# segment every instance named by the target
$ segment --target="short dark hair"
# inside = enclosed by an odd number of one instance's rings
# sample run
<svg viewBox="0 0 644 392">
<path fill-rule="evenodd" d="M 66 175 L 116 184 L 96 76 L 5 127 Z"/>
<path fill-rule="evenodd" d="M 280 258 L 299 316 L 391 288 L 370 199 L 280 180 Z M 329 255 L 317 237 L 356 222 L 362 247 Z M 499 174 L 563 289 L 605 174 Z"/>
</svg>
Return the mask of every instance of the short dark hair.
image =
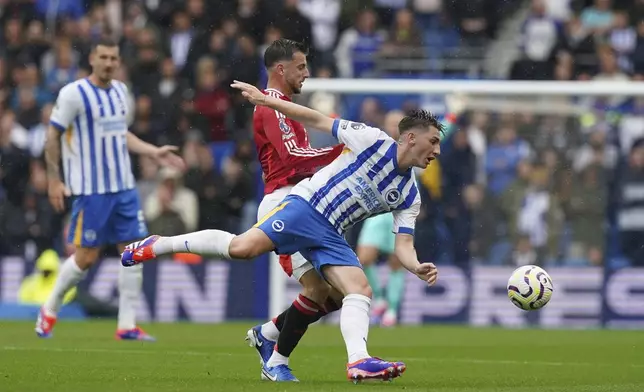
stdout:
<svg viewBox="0 0 644 392">
<path fill-rule="evenodd" d="M 114 40 L 110 38 L 106 37 L 102 37 L 102 38 L 96 40 L 92 42 L 91 47 L 91 52 L 95 51 L 98 46 L 113 47 L 119 47 L 118 43 Z"/>
<path fill-rule="evenodd" d="M 441 134 L 444 134 L 445 131 L 444 126 L 438 119 L 435 115 L 428 111 L 420 109 L 421 110 L 414 110 L 410 112 L 399 122 L 398 126 L 400 134 L 402 134 L 416 127 L 422 127 L 428 129 L 433 126 L 438 129 Z"/>
<path fill-rule="evenodd" d="M 293 40 L 281 38 L 271 43 L 267 48 L 264 54 L 264 64 L 266 68 L 270 68 L 277 62 L 285 60 L 291 60 L 294 54 L 298 52 L 308 55 L 308 47 L 303 43 Z"/>
</svg>

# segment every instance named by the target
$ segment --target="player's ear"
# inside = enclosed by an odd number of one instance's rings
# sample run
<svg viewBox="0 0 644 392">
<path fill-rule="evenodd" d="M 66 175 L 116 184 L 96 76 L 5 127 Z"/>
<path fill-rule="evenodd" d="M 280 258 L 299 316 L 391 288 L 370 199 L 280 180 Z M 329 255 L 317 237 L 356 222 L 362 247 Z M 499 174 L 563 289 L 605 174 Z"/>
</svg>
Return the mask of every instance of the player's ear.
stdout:
<svg viewBox="0 0 644 392">
<path fill-rule="evenodd" d="M 407 132 L 407 142 L 411 145 L 413 146 L 416 142 L 416 135 L 412 132 Z"/>
</svg>

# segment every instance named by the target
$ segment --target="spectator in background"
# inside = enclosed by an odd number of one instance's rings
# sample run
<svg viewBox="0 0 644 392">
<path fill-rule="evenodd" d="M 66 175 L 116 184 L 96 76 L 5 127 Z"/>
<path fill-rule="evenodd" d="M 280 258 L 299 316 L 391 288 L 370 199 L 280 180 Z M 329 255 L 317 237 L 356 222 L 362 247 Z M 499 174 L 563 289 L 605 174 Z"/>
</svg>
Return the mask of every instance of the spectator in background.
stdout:
<svg viewBox="0 0 644 392">
<path fill-rule="evenodd" d="M 374 71 L 375 65 L 375 61 L 374 56 L 380 49 L 386 38 L 386 34 L 377 29 L 377 21 L 375 12 L 370 9 L 364 9 L 358 13 L 354 27 L 347 28 L 341 35 L 339 41 L 334 53 L 340 77 L 347 78 L 354 78 L 367 77 Z"/>
<path fill-rule="evenodd" d="M 214 158 L 210 149 L 204 144 L 198 136 L 193 134 L 184 146 L 183 155 L 185 161 L 188 166 L 188 170 L 184 177 L 184 182 L 187 188 L 191 189 L 197 196 L 199 200 L 199 218 L 198 229 L 202 230 L 215 227 L 224 227 L 227 221 L 227 217 L 223 206 L 218 202 L 226 196 L 226 189 L 220 188 L 221 179 L 215 168 Z M 223 192 L 224 196 L 218 195 Z"/>
<path fill-rule="evenodd" d="M 383 71 L 407 71 L 398 60 L 404 60 L 423 59 L 425 55 L 422 45 L 423 44 L 421 32 L 416 25 L 413 13 L 407 9 L 401 9 L 396 12 L 394 22 L 391 26 L 387 38 L 382 46 L 379 54 L 382 59 L 388 60 L 395 59 L 394 63 L 389 62 L 383 67 L 379 67 Z"/>
<path fill-rule="evenodd" d="M 611 48 L 607 46 L 603 46 L 598 49 L 600 64 L 600 70 L 598 74 L 593 77 L 593 80 L 606 81 L 626 81 L 630 79 L 628 76 L 619 69 L 617 61 L 617 56 Z M 624 102 L 627 97 L 619 96 L 611 96 L 608 101 L 608 105 L 615 107 Z"/>
<path fill-rule="evenodd" d="M 143 29 L 136 35 L 137 43 L 137 56 L 132 62 L 133 71 L 130 76 L 132 80 L 136 80 L 136 83 L 131 90 L 135 94 L 145 94 L 152 95 L 157 82 L 159 78 L 159 61 L 161 56 L 159 41 L 154 33 L 152 29 Z"/>
<path fill-rule="evenodd" d="M 16 119 L 17 123 L 24 128 L 30 128 L 34 126 L 38 123 L 40 111 L 33 90 L 27 89 L 20 89 L 18 92 L 18 106 L 16 109 Z M 27 149 L 29 147 L 25 144 L 19 147 Z"/>
<path fill-rule="evenodd" d="M 314 65 L 314 71 L 320 66 L 327 66 L 333 63 L 333 51 L 337 38 L 337 32 L 342 2 L 339 0 L 300 0 L 298 4 L 298 9 L 301 14 L 307 18 L 311 25 L 312 31 L 312 36 L 311 59 Z"/>
<path fill-rule="evenodd" d="M 462 193 L 465 205 L 467 209 L 467 214 L 470 231 L 469 236 L 470 241 L 467 245 L 470 257 L 474 260 L 483 261 L 487 260 L 492 248 L 499 238 L 498 221 L 499 216 L 494 199 L 486 192 L 485 187 L 479 184 L 466 186 Z"/>
<path fill-rule="evenodd" d="M 194 107 L 197 113 L 204 116 L 208 119 L 210 127 L 210 141 L 217 142 L 228 140 L 228 135 L 226 127 L 226 122 L 231 103 L 228 89 L 222 86 L 217 64 L 214 60 L 207 58 L 202 58 L 197 65 L 196 73 L 197 75 L 197 88 L 194 103 Z"/>
<path fill-rule="evenodd" d="M 617 225 L 619 230 L 621 249 L 624 255 L 629 258 L 632 264 L 636 266 L 644 266 L 644 192 L 640 191 L 644 188 L 644 139 L 638 139 L 633 145 L 629 154 L 627 166 L 623 170 L 618 186 L 619 192 L 618 197 L 617 220 Z"/>
<path fill-rule="evenodd" d="M 543 80 L 552 78 L 553 72 L 552 73 L 556 51 L 562 39 L 563 30 L 561 25 L 556 19 L 549 17 L 546 13 L 546 8 L 543 0 L 532 0 L 530 13 L 522 27 L 521 49 L 523 54 L 523 58 L 518 64 L 520 71 L 514 71 L 513 79 L 532 79 Z"/>
<path fill-rule="evenodd" d="M 195 35 L 190 19 L 187 13 L 183 11 L 178 11 L 173 16 L 172 29 L 168 37 L 170 53 L 176 68 L 182 70 L 188 58 L 188 55 L 191 43 Z"/>
<path fill-rule="evenodd" d="M 638 74 L 644 74 L 644 20 L 642 20 L 637 23 L 636 28 L 637 34 L 635 46 L 631 56 L 631 60 L 633 65 L 633 71 Z"/>
<path fill-rule="evenodd" d="M 255 0 L 239 0 L 237 3 L 237 7 L 235 15 L 240 24 L 246 33 L 250 34 L 257 42 L 261 42 L 267 30 L 267 26 L 269 25 L 268 10 L 263 9 L 261 1 Z M 263 52 L 259 54 L 263 56 Z"/>
<path fill-rule="evenodd" d="M 474 179 L 476 167 L 476 158 L 469 145 L 466 133 L 462 131 L 456 131 L 451 138 L 451 147 L 441 157 L 443 206 L 446 224 L 451 233 L 454 259 L 458 263 L 465 263 L 469 260 L 468 245 L 470 241 L 470 225 L 465 198 L 461 196 L 464 188 L 474 183 Z"/>
<path fill-rule="evenodd" d="M 48 50 L 50 46 L 45 36 L 44 26 L 40 20 L 33 20 L 29 22 L 25 36 L 25 46 L 23 49 L 30 62 L 40 65 L 40 60 L 43 54 Z"/>
<path fill-rule="evenodd" d="M 580 17 L 582 26 L 593 34 L 604 36 L 611 28 L 614 22 L 614 15 L 611 9 L 611 0 L 594 0 L 594 5 L 583 10 Z"/>
<path fill-rule="evenodd" d="M 23 66 L 17 85 L 17 87 L 12 98 L 11 106 L 15 111 L 20 109 L 20 103 L 21 94 L 28 93 L 32 94 L 35 101 L 35 105 L 40 108 L 45 104 L 54 100 L 51 94 L 41 86 L 39 69 L 37 68 L 35 64 L 27 64 Z"/>
<path fill-rule="evenodd" d="M 51 70 L 44 74 L 44 82 L 45 86 L 50 93 L 55 94 L 65 85 L 75 80 L 79 69 L 74 61 L 71 46 L 62 44 L 58 46 L 56 51 L 55 64 Z"/>
<path fill-rule="evenodd" d="M 146 218 L 149 222 L 150 230 L 154 227 L 159 229 L 163 232 L 173 232 L 175 235 L 196 230 L 198 225 L 199 211 L 199 207 L 197 197 L 194 192 L 185 187 L 181 180 L 181 173 L 174 169 L 165 167 L 161 169 L 159 174 L 161 182 L 158 184 L 157 188 L 148 198 L 144 203 L 144 210 Z"/>
<path fill-rule="evenodd" d="M 56 40 L 52 47 L 48 51 L 44 53 L 40 62 L 40 69 L 45 78 L 47 84 L 48 77 L 53 74 L 59 67 L 63 69 L 72 68 L 78 69 L 80 58 L 80 53 L 76 51 L 71 40 L 62 36 L 61 38 Z M 67 67 L 61 67 L 60 63 L 60 59 L 63 59 L 63 64 L 68 62 L 71 64 Z M 50 89 L 50 93 L 56 93 L 59 91 Z M 55 78 L 59 78 L 57 74 Z"/>
<path fill-rule="evenodd" d="M 492 29 L 490 22 L 491 20 L 487 18 L 487 12 L 493 10 L 485 10 L 489 2 L 486 0 L 470 0 L 464 1 L 449 2 L 450 11 L 454 18 L 463 39 L 463 44 L 468 47 L 474 47 L 484 45 Z"/>
<path fill-rule="evenodd" d="M 596 130 L 589 135 L 587 143 L 579 147 L 573 158 L 573 168 L 578 172 L 582 172 L 588 165 L 596 164 L 606 169 L 611 169 L 615 167 L 619 157 L 619 153 L 616 147 L 613 145 L 608 144 L 606 139 L 607 135 L 606 132 L 600 129 L 601 130 Z"/>
<path fill-rule="evenodd" d="M 165 58 L 160 65 L 160 77 L 151 97 L 151 103 L 150 113 L 159 123 L 164 125 L 162 134 L 157 136 L 157 141 L 162 144 L 172 144 L 178 139 L 173 135 L 176 131 L 176 126 L 180 112 L 175 109 L 180 106 L 182 96 L 190 86 L 183 80 L 178 78 L 176 68 L 171 58 Z"/>
<path fill-rule="evenodd" d="M 644 21 L 644 0 L 634 0 L 632 5 L 628 12 L 631 18 L 630 22 L 631 22 L 632 25 L 636 25 L 642 21 Z"/>
<path fill-rule="evenodd" d="M 22 29 L 21 20 L 17 18 L 10 18 L 4 22 L 4 28 L 3 30 L 4 34 L 2 38 L 4 56 L 8 62 L 8 68 L 11 70 L 28 60 L 28 56 L 20 56 L 23 50 L 24 40 Z"/>
<path fill-rule="evenodd" d="M 498 208 L 498 212 L 506 229 L 508 239 L 514 244 L 518 242 L 520 235 L 516 222 L 518 221 L 518 213 L 521 208 L 530 185 L 530 180 L 533 175 L 533 163 L 527 160 L 523 160 L 517 164 L 517 176 L 503 192 L 497 200 Z"/>
<path fill-rule="evenodd" d="M 244 169 L 239 158 L 233 155 L 225 160 L 222 169 L 222 175 L 218 187 L 217 200 L 216 204 L 222 207 L 226 221 L 223 228 L 229 229 L 233 232 L 239 232 L 239 227 L 243 213 L 243 210 L 246 200 L 250 200 L 254 196 L 253 187 L 253 180 Z"/>
<path fill-rule="evenodd" d="M 571 195 L 566 210 L 572 233 L 572 237 L 567 259 L 569 260 L 597 266 L 602 264 L 604 255 L 605 233 L 604 225 L 606 220 L 607 192 L 605 170 L 601 164 L 595 163 L 585 167 L 579 174 L 572 177 Z"/>
<path fill-rule="evenodd" d="M 277 12 L 272 23 L 281 31 L 284 36 L 296 41 L 305 43 L 307 46 L 311 46 L 312 42 L 312 28 L 311 23 L 308 18 L 301 13 L 298 6 L 299 4 L 299 0 L 283 0 L 283 4 L 282 9 Z"/>
<path fill-rule="evenodd" d="M 617 57 L 617 62 L 620 69 L 626 72 L 630 72 L 632 70 L 631 55 L 635 48 L 637 41 L 637 34 L 634 28 L 629 25 L 629 18 L 627 13 L 623 11 L 615 13 L 614 23 L 613 28 L 609 34 L 608 40 Z"/>
<path fill-rule="evenodd" d="M 540 264 L 558 257 L 558 251 L 559 239 L 561 235 L 562 215 L 558 202 L 549 185 L 551 174 L 547 167 L 539 165 L 534 168 L 531 174 L 528 187 L 523 195 L 521 206 L 518 211 L 516 224 L 519 235 L 519 244 L 524 236 L 529 238 L 530 248 L 535 250 Z"/>
<path fill-rule="evenodd" d="M 139 159 L 137 167 L 135 165 L 136 171 L 137 183 L 137 187 L 139 194 L 141 200 L 146 201 L 154 192 L 158 186 L 159 180 L 158 181 L 159 167 L 158 163 L 149 157 L 143 156 Z"/>
<path fill-rule="evenodd" d="M 371 97 L 372 98 L 366 98 L 362 103 L 360 108 L 359 121 L 364 123 L 372 127 L 381 128 L 383 122 L 385 114 L 383 110 L 380 102 L 375 98 Z"/>
<path fill-rule="evenodd" d="M 571 3 L 575 0 L 544 0 L 545 7 L 547 16 L 559 22 L 565 22 L 571 18 L 572 14 Z"/>
<path fill-rule="evenodd" d="M 495 136 L 495 141 L 490 145 L 486 155 L 486 171 L 488 179 L 488 185 L 491 192 L 497 196 L 504 192 L 516 177 L 516 173 L 517 167 L 520 161 L 528 157 L 530 153 L 530 147 L 522 140 L 517 138 L 515 129 L 511 126 L 506 125 L 499 128 Z"/>
</svg>

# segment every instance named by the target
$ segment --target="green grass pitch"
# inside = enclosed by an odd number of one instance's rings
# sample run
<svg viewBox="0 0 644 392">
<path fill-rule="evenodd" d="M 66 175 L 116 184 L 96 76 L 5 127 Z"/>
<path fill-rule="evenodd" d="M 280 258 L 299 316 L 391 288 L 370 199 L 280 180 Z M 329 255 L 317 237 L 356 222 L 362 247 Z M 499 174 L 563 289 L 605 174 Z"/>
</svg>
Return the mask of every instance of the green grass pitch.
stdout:
<svg viewBox="0 0 644 392">
<path fill-rule="evenodd" d="M 609 392 L 644 391 L 644 333 L 639 331 L 570 331 L 482 329 L 443 326 L 403 327 L 392 329 L 372 328 L 369 338 L 370 354 L 388 359 L 406 361 L 408 368 L 404 376 L 391 382 L 354 385 L 347 380 L 345 370 L 346 354 L 338 326 L 312 326 L 291 359 L 291 365 L 301 384 L 277 384 L 260 381 L 259 361 L 254 350 L 248 347 L 243 340 L 247 329 L 253 323 L 210 325 L 184 324 L 153 324 L 145 327 L 160 340 L 155 343 L 113 341 L 114 321 L 68 322 L 61 320 L 51 340 L 36 339 L 31 322 L 0 322 L 0 392 L 48 391 L 82 392 L 173 391 L 350 391 L 517 392 Z"/>
</svg>

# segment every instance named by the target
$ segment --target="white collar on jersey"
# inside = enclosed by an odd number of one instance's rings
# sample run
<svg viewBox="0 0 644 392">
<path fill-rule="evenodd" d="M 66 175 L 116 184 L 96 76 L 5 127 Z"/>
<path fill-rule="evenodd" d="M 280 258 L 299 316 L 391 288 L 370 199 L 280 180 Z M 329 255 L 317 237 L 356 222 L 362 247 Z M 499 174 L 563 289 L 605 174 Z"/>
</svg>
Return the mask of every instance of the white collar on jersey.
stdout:
<svg viewBox="0 0 644 392">
<path fill-rule="evenodd" d="M 281 96 L 285 95 L 280 91 L 276 89 L 272 88 L 266 88 L 265 91 L 271 91 L 276 93 L 280 95 Z"/>
</svg>

